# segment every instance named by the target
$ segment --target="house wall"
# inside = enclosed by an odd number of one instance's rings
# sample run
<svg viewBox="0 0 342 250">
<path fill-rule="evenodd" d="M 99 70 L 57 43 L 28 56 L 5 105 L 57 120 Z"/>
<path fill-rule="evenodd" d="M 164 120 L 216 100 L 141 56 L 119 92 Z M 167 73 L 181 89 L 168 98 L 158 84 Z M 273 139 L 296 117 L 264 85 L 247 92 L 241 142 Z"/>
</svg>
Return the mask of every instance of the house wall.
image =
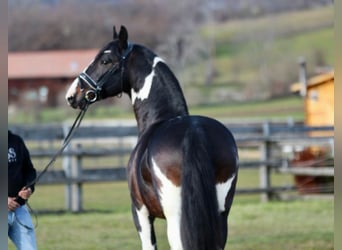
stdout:
<svg viewBox="0 0 342 250">
<path fill-rule="evenodd" d="M 334 84 L 333 79 L 329 81 L 309 88 L 308 89 L 307 96 L 305 101 L 306 117 L 305 123 L 310 126 L 334 126 Z M 333 136 L 333 132 L 311 132 L 310 135 L 313 136 Z"/>
<path fill-rule="evenodd" d="M 306 121 L 305 121 L 307 125 L 319 126 L 328 125 L 334 125 L 334 86 L 333 79 L 329 81 L 309 88 L 307 94 L 305 105 L 306 111 Z"/>
</svg>

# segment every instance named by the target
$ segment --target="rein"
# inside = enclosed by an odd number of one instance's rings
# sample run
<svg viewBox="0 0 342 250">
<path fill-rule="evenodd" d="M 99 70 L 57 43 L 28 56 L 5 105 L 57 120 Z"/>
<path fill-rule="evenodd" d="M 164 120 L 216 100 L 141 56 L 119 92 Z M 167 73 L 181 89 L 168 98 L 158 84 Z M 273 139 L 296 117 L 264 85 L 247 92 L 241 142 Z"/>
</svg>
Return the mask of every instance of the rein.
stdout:
<svg viewBox="0 0 342 250">
<path fill-rule="evenodd" d="M 88 102 L 84 109 L 82 109 L 76 118 L 73 124 L 63 142 L 62 146 L 55 154 L 52 158 L 44 168 L 42 172 L 32 181 L 28 184 L 25 186 L 27 187 L 31 186 L 39 182 L 40 179 L 45 173 L 52 165 L 55 161 L 56 159 L 63 151 L 69 143 L 71 141 L 72 137 L 79 126 L 88 108 L 89 104 L 89 102 Z M 22 199 L 19 197 L 18 195 L 19 199 Z"/>
<path fill-rule="evenodd" d="M 120 62 L 115 64 L 106 72 L 100 77 L 98 81 L 96 81 L 89 75 L 85 72 L 80 73 L 78 77 L 81 81 L 85 82 L 90 88 L 91 89 L 87 91 L 85 95 L 85 99 L 90 103 L 92 103 L 98 100 L 98 97 L 101 91 L 104 84 L 119 70 L 121 71 L 121 89 L 123 89 L 123 79 L 124 67 L 124 63 L 127 57 L 132 50 L 133 48 L 133 44 L 129 43 L 127 48 L 123 53 L 123 54 L 120 59 Z M 119 95 L 120 98 L 122 94 L 122 90 Z"/>
</svg>

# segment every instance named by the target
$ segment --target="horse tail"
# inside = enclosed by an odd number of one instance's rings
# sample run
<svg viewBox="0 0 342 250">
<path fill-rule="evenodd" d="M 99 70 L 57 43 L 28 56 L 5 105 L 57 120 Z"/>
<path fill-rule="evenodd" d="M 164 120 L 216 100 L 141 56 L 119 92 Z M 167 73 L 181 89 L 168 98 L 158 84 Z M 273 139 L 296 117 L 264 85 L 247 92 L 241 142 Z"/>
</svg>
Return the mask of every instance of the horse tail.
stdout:
<svg viewBox="0 0 342 250">
<path fill-rule="evenodd" d="M 206 136 L 203 129 L 197 125 L 193 125 L 186 131 L 182 146 L 183 154 L 183 162 L 181 197 L 182 210 L 181 215 L 181 237 L 184 250 L 209 250 L 218 249 L 221 235 L 218 209 L 218 205 L 215 182 L 215 175 L 213 165 L 210 156 Z"/>
</svg>

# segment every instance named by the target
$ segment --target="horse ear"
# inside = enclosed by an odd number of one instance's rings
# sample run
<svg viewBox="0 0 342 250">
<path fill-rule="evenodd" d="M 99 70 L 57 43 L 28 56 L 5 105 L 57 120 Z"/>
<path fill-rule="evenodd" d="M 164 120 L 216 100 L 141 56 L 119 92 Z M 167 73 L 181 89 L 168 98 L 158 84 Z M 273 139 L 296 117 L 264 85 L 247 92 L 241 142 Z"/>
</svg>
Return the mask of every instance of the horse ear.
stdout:
<svg viewBox="0 0 342 250">
<path fill-rule="evenodd" d="M 118 37 L 118 35 L 116 31 L 115 24 L 113 27 L 113 40 L 116 40 Z"/>
<path fill-rule="evenodd" d="M 120 46 L 122 50 L 123 50 L 127 49 L 128 45 L 128 33 L 126 28 L 124 27 L 126 26 L 121 26 L 118 37 L 120 42 Z"/>
</svg>

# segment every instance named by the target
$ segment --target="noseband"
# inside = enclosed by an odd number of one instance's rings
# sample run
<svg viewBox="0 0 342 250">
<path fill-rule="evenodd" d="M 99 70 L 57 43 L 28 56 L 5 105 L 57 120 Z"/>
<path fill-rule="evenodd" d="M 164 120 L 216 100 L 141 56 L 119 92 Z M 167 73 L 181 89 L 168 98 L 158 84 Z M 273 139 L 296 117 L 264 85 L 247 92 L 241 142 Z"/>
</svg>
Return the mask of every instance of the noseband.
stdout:
<svg viewBox="0 0 342 250">
<path fill-rule="evenodd" d="M 88 103 L 92 103 L 98 100 L 98 97 L 101 91 L 104 84 L 113 76 L 120 70 L 121 71 L 121 75 L 120 79 L 121 83 L 121 89 L 123 89 L 123 79 L 124 67 L 124 63 L 127 57 L 132 50 L 134 44 L 128 43 L 128 46 L 121 57 L 119 62 L 115 64 L 96 81 L 90 76 L 85 72 L 80 73 L 78 77 L 80 81 L 85 83 L 91 88 L 85 94 L 85 98 Z M 122 92 L 122 90 L 119 95 L 120 97 Z"/>
</svg>

